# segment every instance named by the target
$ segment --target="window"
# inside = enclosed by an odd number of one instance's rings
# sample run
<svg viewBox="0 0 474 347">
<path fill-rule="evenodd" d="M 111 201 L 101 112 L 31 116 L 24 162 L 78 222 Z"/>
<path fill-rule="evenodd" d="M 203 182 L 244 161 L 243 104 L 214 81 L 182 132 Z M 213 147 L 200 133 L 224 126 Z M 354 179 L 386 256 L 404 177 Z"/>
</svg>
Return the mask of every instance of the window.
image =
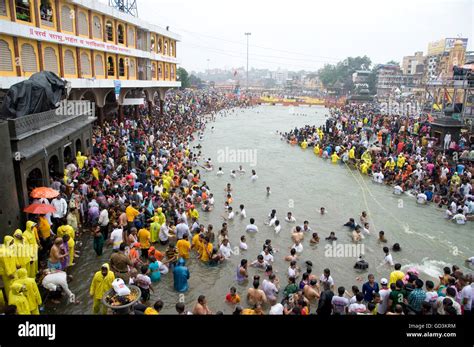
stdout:
<svg viewBox="0 0 474 347">
<path fill-rule="evenodd" d="M 133 27 L 128 27 L 127 38 L 127 42 L 129 47 L 130 46 L 134 47 L 135 45 L 135 31 Z"/>
<path fill-rule="evenodd" d="M 30 44 L 24 43 L 26 44 L 22 44 L 21 49 L 21 59 L 22 71 L 28 73 L 34 73 L 38 72 L 38 67 L 37 63 L 36 54 L 34 47 Z"/>
<path fill-rule="evenodd" d="M 107 41 L 114 41 L 113 26 L 111 21 L 107 21 L 106 24 L 106 37 Z"/>
<path fill-rule="evenodd" d="M 154 35 L 151 36 L 150 47 L 150 51 L 153 51 L 151 52 L 155 51 L 155 39 Z"/>
<path fill-rule="evenodd" d="M 165 40 L 164 45 L 164 55 L 168 55 L 168 42 L 169 41 Z"/>
<path fill-rule="evenodd" d="M 125 75 L 125 63 L 124 58 L 119 58 L 119 75 L 120 77 L 124 77 Z"/>
<path fill-rule="evenodd" d="M 129 78 L 131 79 L 135 79 L 136 77 L 136 70 L 135 59 L 130 59 L 129 62 Z"/>
<path fill-rule="evenodd" d="M 9 0 L 0 0 L 0 16 L 8 16 L 7 7 L 7 1 Z"/>
<path fill-rule="evenodd" d="M 125 43 L 124 32 L 124 26 L 121 24 L 119 24 L 118 27 L 117 32 L 118 30 L 118 43 L 123 44 Z"/>
<path fill-rule="evenodd" d="M 94 16 L 93 19 L 93 23 L 92 30 L 94 39 L 95 38 L 102 39 L 103 35 L 102 34 L 102 29 L 101 20 L 98 16 Z"/>
<path fill-rule="evenodd" d="M 19 20 L 27 22 L 32 22 L 32 17 L 31 4 L 30 0 L 16 0 L 15 3 L 16 15 L 16 19 Z"/>
<path fill-rule="evenodd" d="M 13 67 L 12 56 L 8 41 L 2 40 L 0 40 L 0 71 L 13 71 Z"/>
<path fill-rule="evenodd" d="M 171 76 L 171 80 L 175 80 L 174 66 L 171 66 L 170 69 Z"/>
<path fill-rule="evenodd" d="M 53 10 L 52 1 L 50 0 L 41 0 L 40 6 L 40 10 L 41 24 L 47 26 L 52 27 L 54 26 L 53 21 L 54 21 Z"/>
<path fill-rule="evenodd" d="M 94 63 L 95 70 L 95 74 L 99 76 L 103 76 L 105 75 L 104 68 L 103 59 L 101 55 L 96 53 Z"/>
<path fill-rule="evenodd" d="M 169 79 L 169 77 L 168 72 L 169 74 L 168 68 L 168 64 L 165 64 L 164 79 Z"/>
<path fill-rule="evenodd" d="M 107 60 L 107 75 L 112 77 L 115 76 L 114 58 L 111 56 L 109 56 Z"/>
<path fill-rule="evenodd" d="M 162 38 L 159 38 L 158 43 L 157 52 L 161 54 L 162 53 L 162 49 L 163 43 Z"/>
<path fill-rule="evenodd" d="M 51 47 L 46 47 L 44 50 L 44 70 L 53 72 L 57 75 L 59 75 L 59 71 L 57 58 L 55 49 Z"/>
<path fill-rule="evenodd" d="M 76 75 L 76 66 L 74 54 L 71 49 L 67 49 L 64 54 L 64 74 L 67 75 L 72 75 L 72 76 Z"/>
<path fill-rule="evenodd" d="M 63 5 L 61 8 L 61 26 L 62 30 L 69 32 L 74 32 L 73 24 L 74 12 L 69 6 Z"/>
<path fill-rule="evenodd" d="M 159 80 L 163 79 L 162 70 L 162 63 L 159 63 L 158 70 L 158 79 L 161 79 Z"/>
<path fill-rule="evenodd" d="M 169 52 L 170 56 L 173 56 L 174 52 L 174 45 L 171 41 L 170 43 Z"/>
<path fill-rule="evenodd" d="M 78 17 L 78 27 L 79 35 L 89 36 L 89 32 L 88 19 L 86 13 L 80 11 Z"/>
<path fill-rule="evenodd" d="M 92 74 L 91 69 L 90 58 L 88 53 L 83 52 L 80 56 L 81 72 L 82 76 L 89 76 Z"/>
<path fill-rule="evenodd" d="M 157 66 L 156 62 L 153 62 L 152 65 L 152 69 L 151 67 L 152 73 L 152 78 L 155 79 L 157 78 L 157 71 L 156 64 Z"/>
</svg>

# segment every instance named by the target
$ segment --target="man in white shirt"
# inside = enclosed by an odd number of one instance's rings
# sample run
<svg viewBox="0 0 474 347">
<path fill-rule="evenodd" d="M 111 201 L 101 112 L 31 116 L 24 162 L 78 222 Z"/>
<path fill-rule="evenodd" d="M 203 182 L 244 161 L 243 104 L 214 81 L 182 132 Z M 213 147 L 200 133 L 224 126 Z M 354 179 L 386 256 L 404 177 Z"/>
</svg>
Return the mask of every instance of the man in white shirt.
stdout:
<svg viewBox="0 0 474 347">
<path fill-rule="evenodd" d="M 394 266 L 394 262 L 392 256 L 389 251 L 389 249 L 388 247 L 384 247 L 383 250 L 385 254 L 384 261 L 384 265 L 387 265 Z"/>
<path fill-rule="evenodd" d="M 52 221 L 56 228 L 61 225 L 59 224 L 63 222 L 61 221 L 67 214 L 68 210 L 68 206 L 66 201 L 60 194 L 59 196 L 53 199 L 51 203 L 51 205 L 55 207 L 56 211 L 52 213 Z"/>
<path fill-rule="evenodd" d="M 43 272 L 47 275 L 43 279 L 41 285 L 46 289 L 50 291 L 54 292 L 61 288 L 69 298 L 69 302 L 73 303 L 78 304 L 79 302 L 75 300 L 75 296 L 70 290 L 68 286 L 67 280 L 67 276 L 66 272 L 52 269 L 48 269 Z"/>
<path fill-rule="evenodd" d="M 343 296 L 345 292 L 345 288 L 343 287 L 339 287 L 338 290 L 338 295 L 334 295 L 331 301 L 333 309 L 334 314 L 344 315 L 347 311 L 347 309 L 350 303 L 349 304 L 349 299 L 348 299 Z"/>
<path fill-rule="evenodd" d="M 222 243 L 219 249 L 220 252 L 225 259 L 229 259 L 233 253 L 231 246 L 228 239 L 226 237 L 222 242 Z"/>
<path fill-rule="evenodd" d="M 388 281 L 385 277 L 380 280 L 381 288 L 379 292 L 380 296 L 380 302 L 378 306 L 377 313 L 383 315 L 387 312 L 388 304 L 389 297 L 392 290 L 388 288 Z"/>
<path fill-rule="evenodd" d="M 240 205 L 239 207 L 240 209 L 240 213 L 239 211 L 240 217 L 243 218 L 241 219 L 246 218 L 246 213 L 244 205 Z"/>
<path fill-rule="evenodd" d="M 268 300 L 277 299 L 278 292 L 278 288 L 275 284 L 276 278 L 275 274 L 271 274 L 268 280 L 264 278 L 262 285 L 262 289 L 264 292 Z"/>
<path fill-rule="evenodd" d="M 393 189 L 393 194 L 397 195 L 401 195 L 403 193 L 403 189 L 400 185 L 396 185 Z"/>
<path fill-rule="evenodd" d="M 269 315 L 283 315 L 284 311 L 284 308 L 282 304 L 278 302 L 277 301 L 275 298 L 274 300 L 270 300 L 271 305 L 272 305 L 269 312 Z"/>
<path fill-rule="evenodd" d="M 420 192 L 417 196 L 417 203 L 420 204 L 426 204 L 427 202 L 427 195 L 422 192 Z"/>
<path fill-rule="evenodd" d="M 460 295 L 461 306 L 462 304 L 464 308 L 464 315 L 471 315 L 472 305 L 474 296 L 473 289 L 468 278 L 465 276 L 461 276 L 463 277 L 459 278 L 459 283 L 462 288 Z"/>
<path fill-rule="evenodd" d="M 104 241 L 108 239 L 108 232 L 109 216 L 108 211 L 106 208 L 102 208 L 102 209 L 99 215 L 98 223 L 100 227 L 101 233 L 102 233 L 104 237 Z"/>
<path fill-rule="evenodd" d="M 373 179 L 375 183 L 379 183 L 379 184 L 383 183 L 384 176 L 382 172 L 380 171 L 381 172 L 377 172 L 373 174 Z"/>
<path fill-rule="evenodd" d="M 452 217 L 452 221 L 453 220 L 459 225 L 463 225 L 465 224 L 467 219 L 465 215 L 462 212 L 462 210 L 458 210 L 458 213 Z"/>
<path fill-rule="evenodd" d="M 258 232 L 258 228 L 255 224 L 255 219 L 253 218 L 250 219 L 250 223 L 246 228 L 246 232 L 250 232 L 253 233 Z"/>
<path fill-rule="evenodd" d="M 296 221 L 295 217 L 292 214 L 292 212 L 288 212 L 287 215 L 287 217 L 285 217 L 285 221 L 291 223 L 295 223 Z"/>
<path fill-rule="evenodd" d="M 190 231 L 188 225 L 184 223 L 183 219 L 181 218 L 180 218 L 176 227 L 176 232 L 177 240 L 178 240 L 182 239 L 184 235 L 189 235 L 190 233 Z"/>
<path fill-rule="evenodd" d="M 113 226 L 115 227 L 110 236 L 110 241 L 108 241 L 112 244 L 113 248 L 114 251 L 118 251 L 121 243 L 123 242 L 123 229 L 118 227 L 119 226 L 115 225 Z"/>
</svg>

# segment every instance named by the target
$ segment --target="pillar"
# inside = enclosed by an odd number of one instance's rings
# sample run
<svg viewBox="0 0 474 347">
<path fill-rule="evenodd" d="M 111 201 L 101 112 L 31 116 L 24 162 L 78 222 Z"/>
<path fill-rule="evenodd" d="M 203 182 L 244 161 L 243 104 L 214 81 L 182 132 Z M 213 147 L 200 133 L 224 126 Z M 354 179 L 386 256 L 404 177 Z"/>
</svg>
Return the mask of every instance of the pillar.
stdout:
<svg viewBox="0 0 474 347">
<path fill-rule="evenodd" d="M 150 100 L 147 101 L 148 107 L 148 113 L 151 117 L 152 113 L 153 107 L 153 102 Z"/>
<path fill-rule="evenodd" d="M 104 107 L 97 107 L 98 111 L 98 119 L 99 125 L 102 125 L 104 122 Z"/>
<path fill-rule="evenodd" d="M 119 105 L 118 110 L 119 119 L 119 123 L 123 123 L 124 122 L 124 118 L 123 107 L 122 105 Z"/>
<path fill-rule="evenodd" d="M 160 97 L 160 115 L 163 116 L 164 114 L 164 99 L 163 101 Z"/>
<path fill-rule="evenodd" d="M 139 118 L 139 107 L 140 106 L 136 105 L 134 107 L 134 116 L 135 120 L 138 120 Z"/>
</svg>

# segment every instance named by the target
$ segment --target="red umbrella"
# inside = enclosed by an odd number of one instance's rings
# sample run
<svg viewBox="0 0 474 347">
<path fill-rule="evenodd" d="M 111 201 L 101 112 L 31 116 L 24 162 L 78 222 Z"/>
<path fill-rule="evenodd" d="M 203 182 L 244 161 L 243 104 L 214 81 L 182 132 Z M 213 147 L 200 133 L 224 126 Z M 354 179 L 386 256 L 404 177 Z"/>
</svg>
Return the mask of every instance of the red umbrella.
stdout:
<svg viewBox="0 0 474 347">
<path fill-rule="evenodd" d="M 30 194 L 31 198 L 39 199 L 43 198 L 50 199 L 57 197 L 59 194 L 59 192 L 51 188 L 45 187 L 40 187 L 33 189 L 33 190 Z"/>
<path fill-rule="evenodd" d="M 44 214 L 56 212 L 56 208 L 54 206 L 47 204 L 34 203 L 25 208 L 23 211 L 30 214 L 37 214 L 42 215 Z"/>
</svg>

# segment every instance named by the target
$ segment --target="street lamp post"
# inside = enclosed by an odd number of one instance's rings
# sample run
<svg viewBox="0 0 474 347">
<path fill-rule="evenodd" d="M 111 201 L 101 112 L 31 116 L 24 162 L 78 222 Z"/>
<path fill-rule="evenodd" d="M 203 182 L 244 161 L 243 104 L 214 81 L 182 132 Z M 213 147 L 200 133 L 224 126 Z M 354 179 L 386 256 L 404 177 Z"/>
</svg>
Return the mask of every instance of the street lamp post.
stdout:
<svg viewBox="0 0 474 347">
<path fill-rule="evenodd" d="M 245 34 L 247 38 L 247 92 L 249 88 L 249 37 L 251 34 L 250 32 L 246 32 Z"/>
</svg>

